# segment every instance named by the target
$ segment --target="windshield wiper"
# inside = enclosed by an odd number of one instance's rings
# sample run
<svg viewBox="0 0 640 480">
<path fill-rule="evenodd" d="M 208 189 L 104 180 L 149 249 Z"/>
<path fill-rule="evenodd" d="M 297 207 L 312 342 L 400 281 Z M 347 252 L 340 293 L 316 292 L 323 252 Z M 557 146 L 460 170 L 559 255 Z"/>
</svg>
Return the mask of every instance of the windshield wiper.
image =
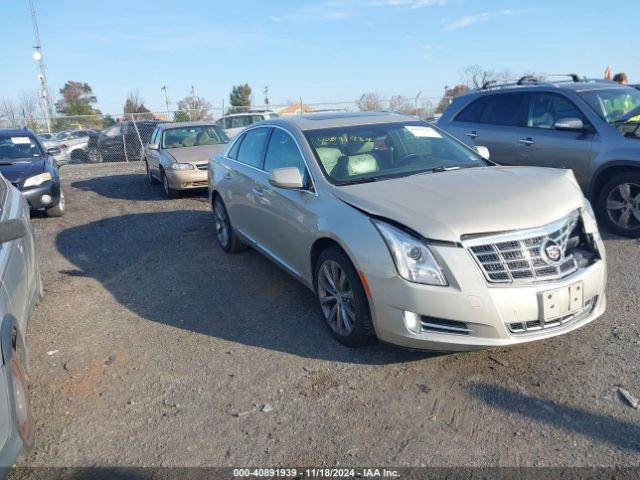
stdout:
<svg viewBox="0 0 640 480">
<path fill-rule="evenodd" d="M 337 181 L 335 184 L 338 186 L 342 186 L 358 184 L 365 183 L 375 182 L 378 181 L 378 177 L 363 177 L 361 178 L 353 179 L 349 180 L 345 180 Z"/>
</svg>

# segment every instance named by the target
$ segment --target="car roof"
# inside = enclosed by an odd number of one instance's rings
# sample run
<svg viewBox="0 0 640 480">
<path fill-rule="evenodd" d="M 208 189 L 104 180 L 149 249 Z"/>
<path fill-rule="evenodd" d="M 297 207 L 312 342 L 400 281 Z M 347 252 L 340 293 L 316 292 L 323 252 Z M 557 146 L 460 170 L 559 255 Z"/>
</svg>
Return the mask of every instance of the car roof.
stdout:
<svg viewBox="0 0 640 480">
<path fill-rule="evenodd" d="M 301 131 L 338 127 L 393 123 L 419 120 L 415 117 L 389 112 L 325 112 L 321 113 L 310 113 L 302 115 L 296 115 L 271 119 L 267 122 L 271 124 L 296 127 Z"/>
<path fill-rule="evenodd" d="M 233 117 L 242 116 L 256 115 L 265 114 L 275 114 L 276 112 L 269 110 L 251 110 L 253 111 L 244 112 L 232 113 L 223 115 L 221 118 Z"/>
<path fill-rule="evenodd" d="M 592 79 L 573 82 L 575 81 L 567 81 L 549 82 L 545 81 L 524 83 L 520 85 L 513 83 L 492 85 L 487 88 L 474 89 L 460 96 L 461 97 L 471 97 L 479 95 L 493 94 L 497 92 L 518 91 L 534 91 L 540 89 L 547 91 L 558 90 L 568 90 L 576 92 L 592 91 L 610 89 L 622 89 L 629 88 L 629 85 L 622 85 L 616 82 L 602 79 Z"/>
<path fill-rule="evenodd" d="M 186 128 L 200 126 L 215 126 L 213 121 L 192 121 L 188 122 L 168 122 L 162 123 L 159 127 L 163 129 L 180 128 Z"/>
<path fill-rule="evenodd" d="M 30 134 L 35 135 L 30 129 L 24 128 L 0 128 L 0 134 L 15 135 L 21 135 Z"/>
</svg>

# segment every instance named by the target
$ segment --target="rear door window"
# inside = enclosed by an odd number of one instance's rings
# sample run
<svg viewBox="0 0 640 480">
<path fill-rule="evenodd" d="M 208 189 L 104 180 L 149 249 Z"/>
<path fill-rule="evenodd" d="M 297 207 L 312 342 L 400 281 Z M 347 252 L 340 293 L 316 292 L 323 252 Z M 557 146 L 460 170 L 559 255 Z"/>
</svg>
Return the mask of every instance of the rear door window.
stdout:
<svg viewBox="0 0 640 480">
<path fill-rule="evenodd" d="M 262 161 L 266 142 L 270 132 L 270 128 L 257 128 L 247 132 L 244 137 L 238 151 L 237 161 L 258 168 L 262 168 Z"/>
<path fill-rule="evenodd" d="M 488 95 L 483 97 L 473 102 L 460 113 L 455 119 L 458 121 L 507 126 L 523 126 L 523 106 L 525 102 L 526 95 L 523 93 L 500 93 L 502 94 Z"/>
</svg>

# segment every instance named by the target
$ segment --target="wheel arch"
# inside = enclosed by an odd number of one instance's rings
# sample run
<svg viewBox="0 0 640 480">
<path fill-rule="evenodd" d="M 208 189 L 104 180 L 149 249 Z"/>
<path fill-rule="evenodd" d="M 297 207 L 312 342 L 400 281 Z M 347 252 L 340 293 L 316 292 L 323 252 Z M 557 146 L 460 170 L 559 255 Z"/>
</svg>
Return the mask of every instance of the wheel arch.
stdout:
<svg viewBox="0 0 640 480">
<path fill-rule="evenodd" d="M 597 170 L 593 176 L 586 196 L 591 200 L 596 202 L 601 189 L 607 181 L 609 179 L 616 174 L 630 172 L 640 172 L 640 162 L 629 160 L 617 160 L 612 162 L 608 162 Z"/>
</svg>

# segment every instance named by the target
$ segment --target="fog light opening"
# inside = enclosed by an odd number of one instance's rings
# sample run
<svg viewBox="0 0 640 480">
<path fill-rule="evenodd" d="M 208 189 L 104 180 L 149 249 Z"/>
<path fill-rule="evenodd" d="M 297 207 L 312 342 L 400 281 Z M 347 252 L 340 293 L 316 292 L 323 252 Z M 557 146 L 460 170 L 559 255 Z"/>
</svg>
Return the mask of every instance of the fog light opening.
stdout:
<svg viewBox="0 0 640 480">
<path fill-rule="evenodd" d="M 422 329 L 421 326 L 420 316 L 416 313 L 412 312 L 404 311 L 404 322 L 407 329 L 413 333 L 421 333 Z"/>
<path fill-rule="evenodd" d="M 42 204 L 47 205 L 51 203 L 52 202 L 52 198 L 50 195 L 46 194 L 43 194 L 41 198 L 41 202 Z"/>
</svg>

